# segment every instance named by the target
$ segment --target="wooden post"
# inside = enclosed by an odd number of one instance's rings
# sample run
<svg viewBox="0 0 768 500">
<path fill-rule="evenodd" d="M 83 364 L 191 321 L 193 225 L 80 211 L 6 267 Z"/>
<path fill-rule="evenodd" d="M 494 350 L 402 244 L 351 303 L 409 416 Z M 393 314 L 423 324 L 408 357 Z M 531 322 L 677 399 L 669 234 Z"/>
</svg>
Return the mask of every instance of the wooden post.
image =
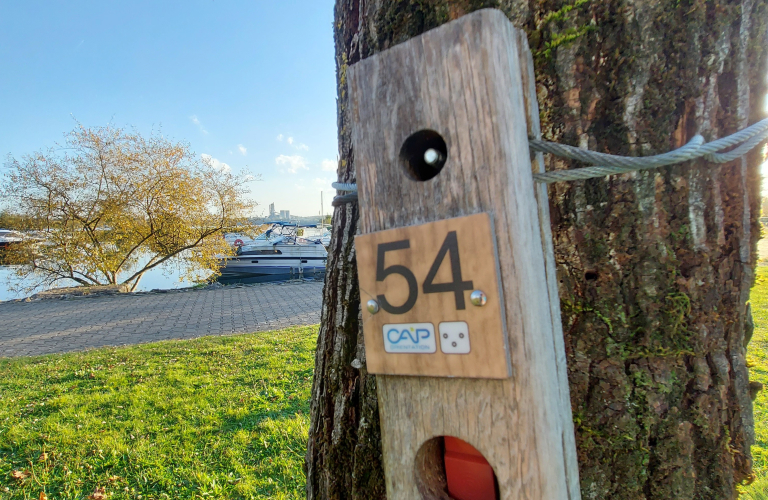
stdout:
<svg viewBox="0 0 768 500">
<path fill-rule="evenodd" d="M 448 499 L 441 437 L 450 435 L 473 445 L 493 467 L 500 499 L 580 499 L 577 465 L 558 301 L 546 190 L 533 185 L 528 136 L 538 136 L 538 116 L 530 54 L 524 33 L 514 28 L 499 10 L 480 10 L 351 66 L 348 72 L 353 121 L 353 141 L 360 207 L 360 235 L 356 242 L 368 370 L 377 375 L 387 493 L 389 499 Z M 475 290 L 484 292 L 488 302 L 476 301 Z"/>
</svg>

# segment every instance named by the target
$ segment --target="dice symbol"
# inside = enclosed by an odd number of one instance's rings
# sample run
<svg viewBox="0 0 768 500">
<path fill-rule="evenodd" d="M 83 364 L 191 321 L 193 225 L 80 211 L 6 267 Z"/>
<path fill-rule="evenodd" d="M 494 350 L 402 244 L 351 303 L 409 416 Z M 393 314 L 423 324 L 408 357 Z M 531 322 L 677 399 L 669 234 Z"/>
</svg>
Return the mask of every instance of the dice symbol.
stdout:
<svg viewBox="0 0 768 500">
<path fill-rule="evenodd" d="M 441 351 L 445 354 L 466 354 L 470 352 L 470 346 L 469 331 L 467 323 L 462 321 L 456 322 L 443 322 L 439 324 L 439 328 Z"/>
</svg>

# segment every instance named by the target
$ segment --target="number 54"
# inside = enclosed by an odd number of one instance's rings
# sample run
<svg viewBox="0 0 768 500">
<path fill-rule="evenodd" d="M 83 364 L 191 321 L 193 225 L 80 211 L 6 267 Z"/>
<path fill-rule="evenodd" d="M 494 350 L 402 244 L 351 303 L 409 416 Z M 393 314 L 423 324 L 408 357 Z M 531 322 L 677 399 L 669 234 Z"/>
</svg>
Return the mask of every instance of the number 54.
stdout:
<svg viewBox="0 0 768 500">
<path fill-rule="evenodd" d="M 435 293 L 454 292 L 456 309 L 461 310 L 465 309 L 464 291 L 470 290 L 474 288 L 472 281 L 463 281 L 462 277 L 457 236 L 456 231 L 449 231 L 433 262 L 422 286 L 423 294 Z M 400 275 L 406 280 L 408 287 L 408 298 L 401 306 L 392 306 L 383 294 L 378 295 L 377 299 L 382 309 L 392 314 L 404 314 L 412 309 L 418 297 L 418 287 L 416 278 L 411 270 L 402 265 L 385 266 L 386 252 L 408 249 L 410 248 L 410 239 L 378 244 L 377 251 L 376 282 L 381 282 L 391 275 Z M 434 283 L 435 276 L 447 254 L 449 256 L 451 269 L 452 281 L 445 283 Z"/>
</svg>

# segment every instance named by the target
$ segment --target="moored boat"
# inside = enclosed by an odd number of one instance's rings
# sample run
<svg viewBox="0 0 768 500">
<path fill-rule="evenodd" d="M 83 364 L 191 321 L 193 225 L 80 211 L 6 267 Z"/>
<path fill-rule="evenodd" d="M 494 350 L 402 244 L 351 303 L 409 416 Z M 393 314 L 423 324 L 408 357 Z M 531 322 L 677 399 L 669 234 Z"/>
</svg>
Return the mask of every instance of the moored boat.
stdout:
<svg viewBox="0 0 768 500">
<path fill-rule="evenodd" d="M 20 233 L 12 230 L 0 229 L 0 249 L 5 248 L 11 244 L 21 242 L 23 239 L 23 235 Z"/>
<path fill-rule="evenodd" d="M 257 276 L 273 277 L 277 279 L 296 277 L 316 277 L 324 275 L 327 258 L 327 251 L 320 240 L 311 240 L 297 236 L 300 226 L 277 223 L 271 226 L 265 233 L 247 243 L 241 239 L 237 239 L 232 243 L 237 246 L 236 255 L 222 259 L 222 278 Z"/>
</svg>

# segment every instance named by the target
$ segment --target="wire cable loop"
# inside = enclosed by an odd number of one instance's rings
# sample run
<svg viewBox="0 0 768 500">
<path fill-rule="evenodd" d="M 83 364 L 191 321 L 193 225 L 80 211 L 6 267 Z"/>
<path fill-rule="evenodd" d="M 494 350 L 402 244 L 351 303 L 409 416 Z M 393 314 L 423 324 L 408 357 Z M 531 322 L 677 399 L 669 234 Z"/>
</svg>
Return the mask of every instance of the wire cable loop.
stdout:
<svg viewBox="0 0 768 500">
<path fill-rule="evenodd" d="M 744 129 L 723 138 L 705 144 L 702 135 L 695 135 L 686 145 L 670 152 L 648 157 L 627 157 L 596 152 L 570 146 L 539 140 L 529 140 L 530 147 L 532 151 L 544 152 L 594 165 L 581 168 L 551 171 L 532 175 L 536 182 L 550 183 L 564 181 L 582 180 L 666 166 L 700 158 L 716 163 L 724 163 L 732 161 L 746 154 L 768 138 L 768 119 L 764 119 Z M 734 146 L 738 146 L 730 151 L 719 152 Z"/>
<path fill-rule="evenodd" d="M 545 153 L 590 164 L 592 166 L 565 170 L 556 170 L 532 175 L 535 182 L 548 183 L 582 180 L 662 167 L 702 158 L 715 163 L 728 163 L 746 154 L 768 138 L 768 117 L 744 129 L 725 137 L 706 143 L 701 135 L 697 134 L 685 145 L 670 152 L 644 157 L 630 157 L 596 152 L 572 146 L 534 139 L 529 140 L 529 146 L 532 151 Z M 346 192 L 333 198 L 333 206 L 338 206 L 358 200 L 356 183 L 333 182 L 332 186 L 339 191 Z M 731 151 L 721 152 L 732 147 Z"/>
<path fill-rule="evenodd" d="M 357 191 L 357 187 L 355 183 L 354 183 L 333 182 L 332 185 L 333 188 L 338 190 L 339 191 L 345 191 L 350 192 Z"/>
<path fill-rule="evenodd" d="M 332 201 L 332 206 L 336 207 L 344 205 L 348 203 L 358 202 L 358 195 L 356 191 L 347 194 L 336 196 Z"/>
</svg>

